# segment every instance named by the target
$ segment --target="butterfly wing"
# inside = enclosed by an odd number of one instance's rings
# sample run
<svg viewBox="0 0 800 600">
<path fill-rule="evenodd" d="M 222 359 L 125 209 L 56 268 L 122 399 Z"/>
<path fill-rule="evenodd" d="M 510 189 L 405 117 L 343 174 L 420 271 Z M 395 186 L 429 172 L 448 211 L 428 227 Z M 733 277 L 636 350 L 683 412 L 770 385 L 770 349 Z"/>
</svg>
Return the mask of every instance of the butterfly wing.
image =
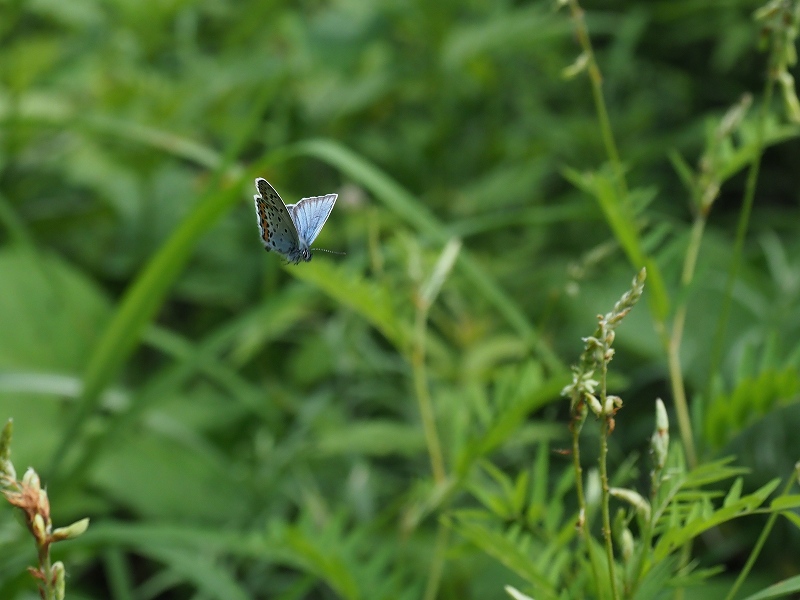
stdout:
<svg viewBox="0 0 800 600">
<path fill-rule="evenodd" d="M 299 262 L 301 255 L 298 234 L 295 224 L 279 195 L 265 179 L 257 178 L 255 183 L 259 194 L 254 195 L 255 207 L 262 241 L 266 250 L 273 250 L 282 255 L 290 262 Z"/>
<path fill-rule="evenodd" d="M 301 244 L 311 245 L 320 232 L 328 218 L 333 208 L 338 195 L 336 194 L 329 194 L 324 196 L 304 198 L 299 201 L 295 205 L 291 205 L 290 212 L 291 217 L 295 225 Z"/>
</svg>

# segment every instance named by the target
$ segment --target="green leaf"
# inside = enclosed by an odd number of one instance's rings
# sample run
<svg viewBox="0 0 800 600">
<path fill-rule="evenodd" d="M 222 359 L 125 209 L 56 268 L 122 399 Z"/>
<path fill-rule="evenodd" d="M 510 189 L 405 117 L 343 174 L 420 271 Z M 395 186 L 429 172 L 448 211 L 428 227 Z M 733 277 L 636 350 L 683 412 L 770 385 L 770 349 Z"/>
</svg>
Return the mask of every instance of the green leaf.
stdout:
<svg viewBox="0 0 800 600">
<path fill-rule="evenodd" d="M 653 560 L 657 561 L 661 560 L 701 533 L 728 521 L 751 513 L 757 509 L 780 483 L 780 479 L 774 479 L 751 494 L 745 496 L 725 507 L 713 510 L 709 501 L 697 502 L 693 503 L 682 527 L 671 523 L 660 538 L 654 550 Z"/>
<path fill-rule="evenodd" d="M 204 557 L 202 553 L 190 548 L 185 549 L 159 548 L 150 546 L 144 550 L 144 554 L 165 564 L 179 575 L 187 582 L 193 584 L 202 595 L 221 600 L 250 600 L 251 596 L 247 589 L 238 583 L 233 573 L 221 566 L 218 561 Z"/>
<path fill-rule="evenodd" d="M 788 510 L 786 511 L 782 511 L 781 514 L 795 525 L 800 530 L 800 516 L 792 511 Z"/>
<path fill-rule="evenodd" d="M 770 509 L 774 511 L 788 511 L 800 507 L 800 495 L 796 495 L 780 496 L 772 500 L 770 504 Z"/>
<path fill-rule="evenodd" d="M 79 371 L 90 353 L 95 340 L 99 335 L 109 316 L 110 304 L 98 286 L 77 269 L 56 256 L 23 249 L 7 247 L 0 249 L 0 279 L 3 289 L 0 297 L 0 368 L 4 370 L 34 370 L 70 373 Z"/>
<path fill-rule="evenodd" d="M 795 576 L 778 583 L 770 586 L 757 593 L 746 597 L 742 600 L 767 600 L 773 598 L 784 598 L 791 594 L 800 592 L 800 576 Z"/>
<path fill-rule="evenodd" d="M 740 499 L 743 485 L 743 477 L 738 477 L 734 482 L 724 499 L 723 503 L 723 507 L 729 506 L 736 502 Z"/>
<path fill-rule="evenodd" d="M 154 315 L 171 285 L 181 270 L 200 236 L 216 222 L 218 218 L 238 200 L 238 185 L 222 190 L 210 189 L 195 211 L 188 216 L 148 264 L 140 276 L 131 284 L 114 316 L 94 349 L 84 375 L 84 390 L 78 405 L 74 411 L 53 460 L 51 476 L 55 475 L 68 449 L 76 443 L 83 423 L 97 406 L 101 394 L 141 339 L 142 332 Z"/>
<path fill-rule="evenodd" d="M 695 203 L 695 207 L 699 207 L 698 191 L 694 173 L 691 167 L 679 152 L 672 148 L 667 154 L 673 167 Z"/>
<path fill-rule="evenodd" d="M 415 197 L 375 166 L 342 145 L 330 140 L 318 139 L 298 143 L 289 150 L 294 154 L 314 157 L 329 163 L 366 188 L 392 211 L 424 234 L 444 245 L 451 239 L 450 233 Z M 504 317 L 507 321 L 536 351 L 549 368 L 558 373 L 566 368 L 530 323 L 523 311 L 514 301 L 471 256 L 465 248 L 459 253 L 458 264 L 463 273 L 471 282 L 476 292 L 484 296 Z"/>
<path fill-rule="evenodd" d="M 663 322 L 669 311 L 669 299 L 660 269 L 653 259 L 644 252 L 640 229 L 629 198 L 620 198 L 613 176 L 600 170 L 594 172 L 582 173 L 570 168 L 565 168 L 561 171 L 565 178 L 578 188 L 596 199 L 616 240 L 624 251 L 631 265 L 637 269 L 646 268 L 648 280 L 648 301 L 656 319 Z M 647 198 L 647 192 L 643 191 L 642 197 Z"/>
<path fill-rule="evenodd" d="M 384 456 L 394 455 L 407 456 L 414 456 L 425 448 L 424 436 L 418 427 L 390 421 L 378 420 L 369 421 L 351 421 L 346 425 L 322 435 L 316 442 L 317 449 L 322 456 L 349 455 Z"/>
<path fill-rule="evenodd" d="M 304 269 L 292 269 L 292 275 L 317 287 L 341 304 L 350 308 L 365 319 L 379 331 L 397 348 L 402 352 L 407 350 L 411 333 L 411 324 L 402 322 L 396 314 L 393 295 L 390 290 L 356 272 L 346 263 L 339 265 L 332 262 L 318 261 L 303 265 Z"/>
<path fill-rule="evenodd" d="M 456 518 L 451 521 L 451 526 L 461 535 L 534 586 L 536 598 L 549 599 L 558 597 L 556 591 L 549 582 L 546 575 L 535 569 L 530 556 L 519 548 L 517 544 L 504 535 L 477 523 Z"/>
</svg>

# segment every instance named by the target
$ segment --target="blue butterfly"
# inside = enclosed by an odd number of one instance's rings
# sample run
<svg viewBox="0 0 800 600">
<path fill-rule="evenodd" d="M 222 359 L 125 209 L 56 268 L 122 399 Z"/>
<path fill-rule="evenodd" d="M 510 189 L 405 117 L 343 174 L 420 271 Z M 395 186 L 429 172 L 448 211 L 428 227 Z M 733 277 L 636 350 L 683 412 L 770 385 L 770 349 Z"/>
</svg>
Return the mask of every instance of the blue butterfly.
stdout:
<svg viewBox="0 0 800 600">
<path fill-rule="evenodd" d="M 338 195 L 335 194 L 300 199 L 296 204 L 285 205 L 273 187 L 264 178 L 257 178 L 254 182 L 259 193 L 254 196 L 256 212 L 262 241 L 266 251 L 273 250 L 284 257 L 289 263 L 297 264 L 302 260 L 308 262 L 312 259 L 311 244 L 321 231 L 333 208 Z"/>
</svg>

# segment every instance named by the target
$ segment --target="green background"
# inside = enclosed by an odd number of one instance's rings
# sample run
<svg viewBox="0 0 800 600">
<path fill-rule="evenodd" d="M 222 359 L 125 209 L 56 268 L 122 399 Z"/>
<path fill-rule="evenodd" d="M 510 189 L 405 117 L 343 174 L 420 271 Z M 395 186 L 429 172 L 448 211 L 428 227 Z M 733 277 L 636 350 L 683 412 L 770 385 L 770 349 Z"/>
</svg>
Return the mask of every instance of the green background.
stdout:
<svg viewBox="0 0 800 600">
<path fill-rule="evenodd" d="M 569 12 L 548 2 L 465 1 L 3 0 L 0 4 L 0 418 L 14 418 L 13 456 L 18 473 L 33 465 L 47 483 L 56 527 L 90 515 L 90 532 L 53 550 L 67 566 L 69 598 L 421 598 L 438 555 L 444 557 L 436 598 L 501 598 L 506 583 L 525 589 L 520 569 L 448 525 L 449 511 L 487 509 L 486 523 L 509 539 L 539 535 L 541 520 L 569 520 L 576 504 L 563 478 L 571 462 L 552 450 L 568 447 L 568 403 L 558 395 L 599 314 L 609 311 L 641 265 L 631 264 L 597 200 L 575 184 L 582 174 L 609 172 L 587 75 L 562 76 L 580 53 Z M 737 464 L 752 468 L 747 489 L 790 474 L 798 453 L 800 370 L 800 227 L 797 176 L 800 145 L 776 92 L 738 279 L 731 294 L 725 294 L 743 196 L 749 147 L 767 70 L 751 1 L 640 0 L 584 3 L 610 118 L 627 176 L 637 235 L 664 281 L 667 322 L 681 301 L 689 306 L 681 356 L 701 458 L 737 455 Z M 618 332 L 610 389 L 625 400 L 612 440 L 610 463 L 633 488 L 645 480 L 655 397 L 672 406 L 664 347 L 656 329 L 650 288 Z M 316 244 L 347 255 L 316 254 L 312 263 L 289 266 L 261 247 L 252 204 L 254 176 L 266 177 L 289 204 L 304 196 L 339 193 L 336 206 Z M 670 158 L 678 154 L 695 169 L 723 115 L 746 92 L 756 97 L 749 119 L 721 151 L 729 168 L 702 239 L 695 282 L 683 291 L 679 280 L 693 220 L 692 197 Z M 33 543 L 6 506 L 0 512 L 0 598 L 33 598 L 34 586 L 24 567 L 35 562 Z M 694 546 L 700 565 L 724 564 L 735 575 L 764 522 L 742 520 Z M 783 520 L 769 540 L 755 578 L 768 583 L 800 570 L 798 532 Z M 448 483 L 434 483 L 419 404 L 420 382 L 430 395 Z M 489 501 L 492 468 L 518 482 L 521 506 L 504 509 Z M 451 239 L 462 242 L 451 271 L 434 278 L 437 262 Z M 420 369 L 419 326 L 427 315 L 426 371 Z M 725 336 L 715 338 L 725 297 L 731 301 Z M 442 285 L 426 315 L 420 299 Z"/>
</svg>

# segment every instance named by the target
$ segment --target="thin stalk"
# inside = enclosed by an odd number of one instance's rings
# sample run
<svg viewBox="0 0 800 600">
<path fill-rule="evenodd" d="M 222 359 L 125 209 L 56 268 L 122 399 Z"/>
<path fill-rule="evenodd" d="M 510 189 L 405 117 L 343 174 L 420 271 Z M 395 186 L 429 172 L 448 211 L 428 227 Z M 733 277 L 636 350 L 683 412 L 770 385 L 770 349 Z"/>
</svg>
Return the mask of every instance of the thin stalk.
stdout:
<svg viewBox="0 0 800 600">
<path fill-rule="evenodd" d="M 631 578 L 629 581 L 629 589 L 626 590 L 626 597 L 635 597 L 637 591 L 642 580 L 642 575 L 645 564 L 645 557 L 652 550 L 651 546 L 653 538 L 653 527 L 655 522 L 652 515 L 650 521 L 646 522 L 641 533 L 640 552 L 637 553 L 634 566 L 631 570 Z"/>
<path fill-rule="evenodd" d="M 651 442 L 651 450 L 654 454 L 654 464 L 651 476 L 650 504 L 652 509 L 649 520 L 644 522 L 640 536 L 641 538 L 640 549 L 630 570 L 631 575 L 625 597 L 635 597 L 637 591 L 641 582 L 646 557 L 652 550 L 651 546 L 654 533 L 654 529 L 659 517 L 656 505 L 662 481 L 665 462 L 659 462 L 658 452 L 654 447 L 654 442 Z M 660 424 L 657 417 L 657 429 Z M 667 428 L 664 433 L 669 433 Z M 668 448 L 667 442 L 664 449 Z"/>
<path fill-rule="evenodd" d="M 692 548 L 691 544 L 686 544 L 681 548 L 678 566 L 678 570 L 682 570 L 690 563 Z M 673 597 L 674 600 L 683 600 L 685 596 L 685 588 L 680 587 L 675 590 Z"/>
<path fill-rule="evenodd" d="M 40 569 L 45 578 L 44 586 L 42 591 L 44 600 L 57 600 L 56 586 L 53 575 L 52 568 L 52 564 L 49 551 L 49 545 L 46 544 L 39 547 L 38 552 Z"/>
<path fill-rule="evenodd" d="M 764 97 L 759 114 L 756 130 L 756 149 L 748 173 L 743 200 L 742 210 L 738 223 L 734 249 L 714 339 L 709 370 L 706 392 L 706 399 L 710 398 L 713 382 L 713 375 L 717 372 L 721 359 L 722 350 L 733 294 L 733 287 L 737 278 L 742 256 L 745 237 L 748 227 L 753 204 L 763 151 L 764 129 L 774 89 L 774 79 L 770 74 L 765 85 Z"/>
<path fill-rule="evenodd" d="M 437 598 L 445 561 L 445 553 L 448 546 L 449 528 L 440 522 L 438 526 L 434 554 L 429 573 L 423 600 L 434 600 Z"/>
<path fill-rule="evenodd" d="M 603 535 L 608 565 L 612 596 L 616 600 L 619 596 L 617 588 L 611 531 L 610 512 L 610 499 L 607 468 L 608 438 L 609 434 L 609 423 L 608 419 L 603 419 L 601 430 L 601 442 L 599 463 L 599 467 L 601 482 L 602 497 L 601 502 L 603 526 Z"/>
<path fill-rule="evenodd" d="M 110 592 L 110 596 L 116 600 L 134 600 L 134 586 L 130 569 L 123 552 L 120 548 L 110 548 L 103 553 L 104 569 Z"/>
<path fill-rule="evenodd" d="M 626 199 L 628 194 L 627 186 L 624 173 L 615 140 L 602 90 L 602 76 L 594 55 L 590 37 L 586 25 L 583 10 L 580 6 L 578 0 L 569 0 L 571 15 L 575 24 L 575 34 L 587 60 L 587 67 L 591 84 L 593 99 L 601 131 L 601 135 L 606 152 L 615 174 L 621 199 Z"/>
<path fill-rule="evenodd" d="M 446 478 L 446 473 L 429 390 L 426 365 L 426 345 L 428 312 L 424 307 L 419 307 L 416 314 L 414 344 L 411 359 L 415 391 L 418 403 L 434 479 L 437 484 L 442 484 Z"/>
<path fill-rule="evenodd" d="M 612 540 L 610 514 L 610 504 L 609 483 L 607 469 L 608 439 L 610 432 L 609 426 L 611 415 L 603 415 L 602 420 L 600 442 L 599 471 L 601 482 L 601 502 L 603 526 L 603 535 L 608 565 L 612 596 L 614 600 L 619 598 L 617 586 Z M 607 363 L 604 359 L 602 366 L 600 384 L 600 403 L 605 408 L 607 403 Z"/>
<path fill-rule="evenodd" d="M 746 563 L 740 572 L 734 584 L 724 600 L 732 600 L 745 580 L 751 570 L 761 551 L 779 515 L 779 511 L 773 511 L 768 518 L 767 522 L 750 554 Z M 795 480 L 795 477 L 790 477 L 787 482 L 780 496 L 786 496 Z"/>
<path fill-rule="evenodd" d="M 688 404 L 680 361 L 680 351 L 687 310 L 687 292 L 693 279 L 702 238 L 707 220 L 707 215 L 703 212 L 699 212 L 694 222 L 689 243 L 685 257 L 681 281 L 683 293 L 673 321 L 672 329 L 667 348 L 668 366 L 670 381 L 674 399 L 679 428 L 688 463 L 691 469 L 697 465 L 697 459 Z"/>
<path fill-rule="evenodd" d="M 624 171 L 613 133 L 602 89 L 602 75 L 596 60 L 586 25 L 583 11 L 577 0 L 569 0 L 570 11 L 575 25 L 576 36 L 586 58 L 586 63 L 602 138 L 608 158 L 614 171 L 619 195 L 622 202 L 626 200 L 628 192 Z M 685 318 L 685 305 L 676 317 L 677 328 L 673 328 L 671 340 L 666 334 L 666 328 L 662 320 L 657 318 L 655 324 L 667 352 L 670 378 L 682 441 L 686 451 L 687 459 L 690 465 L 695 466 L 697 461 L 688 406 L 679 358 L 679 352 Z M 704 223 L 704 216 L 703 222 L 696 227 L 693 233 L 693 241 L 684 266 L 684 275 L 689 274 L 687 285 L 692 279 Z"/>
<path fill-rule="evenodd" d="M 579 516 L 578 526 L 584 541 L 596 589 L 597 597 L 601 598 L 600 585 L 600 571 L 599 566 L 594 558 L 594 554 L 591 549 L 592 540 L 588 518 L 588 509 L 586 504 L 583 483 L 583 472 L 580 461 L 580 446 L 579 442 L 580 432 L 587 415 L 585 405 L 582 410 L 576 407 L 576 413 L 570 425 L 572 436 L 572 450 L 573 464 L 576 476 L 576 493 L 578 502 Z"/>
</svg>

